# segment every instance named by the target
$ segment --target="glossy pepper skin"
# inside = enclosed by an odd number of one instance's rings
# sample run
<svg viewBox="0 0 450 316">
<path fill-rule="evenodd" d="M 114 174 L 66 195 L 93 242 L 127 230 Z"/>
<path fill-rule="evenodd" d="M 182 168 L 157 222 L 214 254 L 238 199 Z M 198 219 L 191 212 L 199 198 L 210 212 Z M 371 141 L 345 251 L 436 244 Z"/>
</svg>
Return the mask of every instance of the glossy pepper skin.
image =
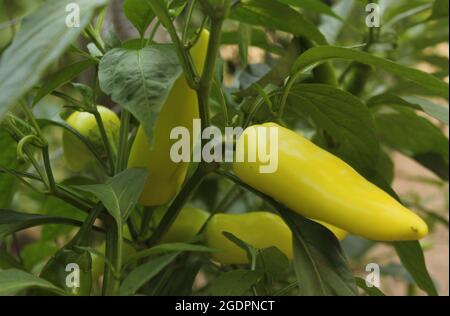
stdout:
<svg viewBox="0 0 450 316">
<path fill-rule="evenodd" d="M 65 159 L 69 168 L 75 172 L 79 172 L 85 169 L 91 163 L 95 161 L 92 154 L 83 142 L 82 142 L 75 136 L 64 129 L 62 141 Z M 99 129 L 94 115 L 86 112 L 73 112 L 66 121 L 66 123 L 76 130 L 83 136 L 90 140 L 99 152 L 105 155 L 105 150 Z M 101 106 L 97 106 L 97 109 L 100 114 L 103 123 L 105 127 L 106 133 L 113 150 L 114 152 L 117 147 L 118 135 L 120 127 L 120 120 L 116 114 L 108 108 Z"/>
<path fill-rule="evenodd" d="M 290 259 L 292 259 L 292 234 L 289 228 L 284 222 L 280 216 L 269 212 L 251 212 L 242 214 L 215 214 L 209 221 L 206 227 L 205 233 L 206 241 L 209 247 L 220 250 L 217 252 L 212 253 L 213 260 L 224 264 L 244 264 L 249 263 L 245 251 L 223 235 L 224 231 L 229 232 L 254 247 L 259 249 L 275 246 L 285 254 Z M 336 235 L 337 239 L 342 240 L 348 234 L 344 231 L 325 223 L 320 223 Z"/>
<path fill-rule="evenodd" d="M 196 208 L 188 207 L 184 207 L 181 211 L 174 222 L 166 233 L 161 239 L 160 243 L 165 243 L 186 242 L 191 240 L 195 237 L 209 217 L 210 215 L 209 213 L 203 210 Z M 153 217 L 155 227 L 158 225 L 165 213 L 165 208 L 157 208 Z"/>
<path fill-rule="evenodd" d="M 266 131 L 256 143 L 260 145 L 265 144 L 269 141 L 268 127 L 278 128 L 278 169 L 273 173 L 259 173 L 260 162 L 237 162 L 233 163 L 233 169 L 237 176 L 256 189 L 272 197 L 299 214 L 312 219 L 326 222 L 352 233 L 372 240 L 385 241 L 394 241 L 417 240 L 423 238 L 428 232 L 428 228 L 425 222 L 418 216 L 406 208 L 389 195 L 368 181 L 342 160 L 317 146 L 302 136 L 290 130 L 273 123 L 268 123 L 261 125 L 256 125 L 248 128 L 238 141 L 237 146 L 246 153 L 254 149 L 249 144 L 247 134 L 255 131 L 259 127 Z"/>
<path fill-rule="evenodd" d="M 215 214 L 209 221 L 206 227 L 205 234 L 206 241 L 208 246 L 219 251 L 211 253 L 213 261 L 225 264 L 247 264 L 249 261 L 246 252 L 241 248 L 224 236 L 222 232 L 230 232 L 238 238 L 256 248 L 266 248 L 274 246 L 284 253 L 290 259 L 292 259 L 292 234 L 289 228 L 279 216 L 268 212 L 252 212 L 241 214 Z"/>
<path fill-rule="evenodd" d="M 55 254 L 47 263 L 44 267 L 40 275 L 40 277 L 65 290 L 69 295 L 80 296 L 89 296 L 91 291 L 92 283 L 92 276 L 91 272 L 92 266 L 92 260 L 91 255 L 88 251 L 70 247 L 64 247 Z M 77 264 L 80 270 L 79 273 L 79 287 L 67 287 L 66 279 L 70 274 L 72 270 L 66 271 L 66 266 L 73 263 Z M 38 292 L 38 294 L 50 294 L 43 292 Z"/>
<path fill-rule="evenodd" d="M 187 162 L 176 163 L 171 160 L 170 155 L 171 146 L 177 141 L 170 139 L 171 130 L 175 127 L 182 126 L 188 128 L 192 138 L 192 132 L 193 119 L 199 118 L 198 102 L 196 92 L 189 87 L 184 75 L 182 75 L 175 83 L 160 113 L 154 132 L 155 137 L 152 150 L 142 127 L 139 128 L 136 138 L 131 149 L 128 166 L 146 168 L 150 175 L 147 180 L 146 184 L 140 199 L 140 203 L 146 206 L 157 206 L 165 204 L 171 200 L 178 192 L 185 178 L 188 166 Z M 191 50 L 192 59 L 199 73 L 203 72 L 203 65 L 206 58 L 209 35 L 208 31 L 203 30 L 198 41 Z"/>
</svg>

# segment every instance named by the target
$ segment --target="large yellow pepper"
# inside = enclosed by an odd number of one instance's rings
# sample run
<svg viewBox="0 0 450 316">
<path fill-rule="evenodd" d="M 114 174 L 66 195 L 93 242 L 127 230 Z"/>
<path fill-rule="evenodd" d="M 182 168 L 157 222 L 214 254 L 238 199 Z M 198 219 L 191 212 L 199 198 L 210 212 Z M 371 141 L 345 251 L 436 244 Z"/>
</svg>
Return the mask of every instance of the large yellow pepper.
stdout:
<svg viewBox="0 0 450 316">
<path fill-rule="evenodd" d="M 247 128 L 238 141 L 237 148 L 246 154 L 258 152 L 258 148 L 269 144 L 269 128 L 278 128 L 278 169 L 272 173 L 261 173 L 259 167 L 265 165 L 258 159 L 254 162 L 234 162 L 233 167 L 234 171 L 239 178 L 256 189 L 272 197 L 294 211 L 308 218 L 326 222 L 341 228 L 353 234 L 374 240 L 383 241 L 419 240 L 428 234 L 428 228 L 425 222 L 418 216 L 403 206 L 399 202 L 357 173 L 353 168 L 337 157 L 317 146 L 302 136 L 290 130 L 273 123 L 268 123 L 261 125 L 257 125 Z M 258 135 L 257 128 L 261 128 L 265 131 L 257 141 L 245 135 Z"/>
<path fill-rule="evenodd" d="M 244 264 L 249 263 L 248 257 L 245 251 L 223 235 L 223 232 L 228 232 L 252 246 L 260 249 L 275 246 L 286 255 L 291 260 L 293 255 L 292 238 L 292 234 L 289 228 L 279 216 L 275 214 L 267 212 L 252 212 L 241 214 L 216 214 L 211 218 L 206 227 L 205 234 L 207 245 L 212 248 L 219 250 L 212 253 L 212 260 L 225 264 Z M 340 239 L 345 238 L 346 232 L 327 224 L 322 224 L 329 229 Z"/>
<path fill-rule="evenodd" d="M 154 132 L 155 137 L 154 140 L 153 148 L 151 149 L 143 128 L 139 128 L 137 135 L 131 150 L 128 166 L 145 168 L 150 172 L 142 194 L 140 198 L 140 203 L 147 206 L 156 206 L 166 204 L 176 195 L 184 181 L 189 163 L 184 162 L 176 163 L 171 160 L 170 153 L 171 146 L 177 141 L 170 139 L 171 130 L 175 127 L 184 127 L 188 129 L 192 135 L 193 118 L 194 119 L 199 117 L 198 103 L 196 92 L 190 88 L 183 74 L 175 83 L 160 113 Z M 208 31 L 203 30 L 198 41 L 191 50 L 192 59 L 199 73 L 202 73 L 204 62 L 206 58 L 209 35 Z"/>
</svg>

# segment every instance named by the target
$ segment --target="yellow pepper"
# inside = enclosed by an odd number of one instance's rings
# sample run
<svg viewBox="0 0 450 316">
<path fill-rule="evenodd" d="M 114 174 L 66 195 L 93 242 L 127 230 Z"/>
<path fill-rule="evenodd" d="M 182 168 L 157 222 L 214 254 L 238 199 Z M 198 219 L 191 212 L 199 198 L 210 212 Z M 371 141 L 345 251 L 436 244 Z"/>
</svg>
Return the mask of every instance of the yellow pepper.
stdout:
<svg viewBox="0 0 450 316">
<path fill-rule="evenodd" d="M 224 236 L 222 232 L 228 232 L 234 235 L 238 238 L 256 248 L 266 248 L 274 246 L 284 253 L 290 260 L 292 257 L 292 234 L 288 227 L 280 217 L 274 214 L 267 212 L 252 212 L 241 214 L 217 214 L 212 217 L 208 223 L 205 231 L 206 241 L 208 246 L 219 251 L 212 253 L 212 260 L 225 264 L 245 264 L 249 262 L 246 252 L 241 248 Z"/>
<path fill-rule="evenodd" d="M 175 127 L 186 127 L 192 135 L 192 120 L 199 117 L 198 102 L 196 92 L 190 88 L 183 74 L 175 83 L 160 113 L 154 132 L 155 137 L 152 150 L 142 127 L 139 128 L 137 135 L 131 150 L 128 166 L 145 168 L 149 171 L 149 176 L 142 194 L 140 198 L 140 203 L 147 206 L 156 206 L 166 204 L 176 195 L 184 181 L 189 163 L 184 162 L 176 163 L 171 160 L 170 153 L 171 146 L 177 141 L 170 139 L 171 130 Z M 209 35 L 208 31 L 203 30 L 198 41 L 191 50 L 192 59 L 199 73 L 203 72 L 203 65 L 206 58 Z"/>
<path fill-rule="evenodd" d="M 292 234 L 289 228 L 279 216 L 275 214 L 267 212 L 252 212 L 241 214 L 216 214 L 211 218 L 206 227 L 205 234 L 207 245 L 219 251 L 212 253 L 212 260 L 225 264 L 244 264 L 249 263 L 248 256 L 244 250 L 224 236 L 222 232 L 228 232 L 252 246 L 261 249 L 275 246 L 286 255 L 291 260 L 293 255 L 292 238 Z M 323 224 L 329 229 L 340 239 L 344 238 L 346 234 L 345 232 L 328 224 Z"/>
<path fill-rule="evenodd" d="M 81 141 L 74 135 L 64 129 L 63 134 L 62 141 L 65 159 L 70 169 L 76 172 L 79 172 L 85 169 L 95 161 L 93 155 L 82 141 Z M 104 144 L 94 115 L 87 112 L 73 112 L 66 121 L 66 122 L 83 136 L 87 138 L 103 156 L 106 156 Z M 97 106 L 97 109 L 100 114 L 108 138 L 114 152 L 116 151 L 117 145 L 118 135 L 120 128 L 120 120 L 114 112 L 103 106 Z"/>
<path fill-rule="evenodd" d="M 428 227 L 422 219 L 378 187 L 368 181 L 342 160 L 317 146 L 302 136 L 290 130 L 273 123 L 268 123 L 261 125 L 257 125 L 247 128 L 237 142 L 238 153 L 243 150 L 246 158 L 248 153 L 257 152 L 260 146 L 268 146 L 270 141 L 269 128 L 278 128 L 278 145 L 277 149 L 278 157 L 278 167 L 274 173 L 260 173 L 259 167 L 265 165 L 258 159 L 254 162 L 235 162 L 232 167 L 237 176 L 254 188 L 272 197 L 294 211 L 304 216 L 312 219 L 326 222 L 343 229 L 350 233 L 374 240 L 383 241 L 394 241 L 417 240 L 427 235 Z M 256 140 L 245 135 L 257 134 L 261 139 Z M 258 135 L 257 128 L 262 128 L 265 132 Z"/>
</svg>

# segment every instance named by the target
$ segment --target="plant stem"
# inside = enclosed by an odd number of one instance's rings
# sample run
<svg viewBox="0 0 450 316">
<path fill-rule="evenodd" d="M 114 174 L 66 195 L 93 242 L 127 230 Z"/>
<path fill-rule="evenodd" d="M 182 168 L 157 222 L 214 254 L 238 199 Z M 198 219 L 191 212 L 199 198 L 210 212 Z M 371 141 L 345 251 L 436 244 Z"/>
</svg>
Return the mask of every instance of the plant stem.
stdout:
<svg viewBox="0 0 450 316">
<path fill-rule="evenodd" d="M 160 21 L 157 21 L 151 32 L 147 41 L 146 46 L 149 45 L 150 42 L 153 41 L 154 37 L 155 37 L 158 30 L 161 24 Z"/>
<path fill-rule="evenodd" d="M 188 50 L 185 49 L 181 41 L 173 24 L 167 9 L 164 1 L 158 0 L 150 0 L 148 3 L 158 18 L 161 24 L 165 27 L 169 34 L 176 49 L 177 54 L 183 69 L 188 84 L 192 89 L 197 90 L 198 84 L 198 75 L 193 63 L 191 56 Z"/>
<path fill-rule="evenodd" d="M 46 173 L 50 192 L 55 192 L 56 190 L 56 184 L 53 173 L 50 160 L 49 151 L 48 145 L 45 145 L 42 149 L 43 160 L 44 162 L 44 166 Z"/>
<path fill-rule="evenodd" d="M 44 184 L 47 185 L 46 178 L 43 171 L 38 163 L 29 149 L 25 147 L 24 149 L 24 153 L 25 153 L 36 171 Z"/>
<path fill-rule="evenodd" d="M 126 169 L 128 157 L 128 144 L 129 128 L 130 120 L 131 116 L 129 111 L 123 109 L 121 115 L 121 123 L 120 128 L 118 154 L 115 173 L 119 173 Z"/>
<path fill-rule="evenodd" d="M 200 165 L 189 180 L 185 184 L 170 206 L 156 229 L 150 238 L 146 243 L 148 247 L 154 246 L 168 230 L 175 220 L 182 208 L 192 195 L 196 189 L 201 183 L 205 177 L 209 172 L 201 165 Z"/>
<path fill-rule="evenodd" d="M 189 27 L 192 17 L 196 5 L 196 1 L 198 0 L 191 0 L 188 6 L 188 11 L 184 27 L 182 35 L 182 40 L 183 46 L 185 46 L 187 42 Z"/>
<path fill-rule="evenodd" d="M 155 208 L 156 207 L 151 206 L 149 207 L 145 207 L 144 209 L 144 213 L 142 219 L 139 236 L 139 240 L 142 241 L 144 241 L 146 237 L 149 227 Z"/>
<path fill-rule="evenodd" d="M 86 212 L 88 212 L 92 207 L 92 206 L 68 193 L 66 191 L 62 191 L 59 187 L 53 192 L 48 194 L 54 196 L 72 205 L 77 208 Z"/>
<path fill-rule="evenodd" d="M 207 54 L 207 58 L 205 62 L 204 70 L 200 80 L 198 92 L 197 91 L 198 96 L 200 116 L 202 123 L 202 130 L 206 127 L 210 127 L 209 100 L 210 92 L 212 87 L 215 68 L 221 42 L 221 35 L 224 17 L 211 19 L 211 31 Z"/>
<path fill-rule="evenodd" d="M 96 109 L 94 113 L 94 115 L 99 128 L 106 152 L 110 166 L 110 171 L 111 175 L 113 175 L 115 170 L 111 144 L 108 138 L 104 124 L 100 114 Z"/>
<path fill-rule="evenodd" d="M 107 260 L 105 260 L 103 285 L 102 290 L 102 294 L 105 296 L 117 295 L 119 293 L 120 279 L 120 274 L 122 263 L 122 229 L 115 220 L 112 216 L 108 216 L 105 221 L 105 224 L 107 228 L 106 233 L 106 243 L 105 256 Z M 112 267 L 107 263 L 108 262 L 112 263 Z"/>
<path fill-rule="evenodd" d="M 102 54 L 105 54 L 106 52 L 103 43 L 102 43 L 100 38 L 97 35 L 93 29 L 91 25 L 89 25 L 86 29 L 86 33 L 96 46 Z"/>
<path fill-rule="evenodd" d="M 88 246 L 89 244 L 89 235 L 92 230 L 95 221 L 103 210 L 104 209 L 103 204 L 99 203 L 91 209 L 88 215 L 77 234 L 72 240 L 71 242 L 73 245 L 84 246 Z"/>
<path fill-rule="evenodd" d="M 33 191 L 39 194 L 40 194 L 44 193 L 42 192 L 37 188 L 35 187 L 21 176 L 20 173 L 16 173 L 16 171 L 11 169 L 5 168 L 0 166 L 0 173 L 6 173 L 10 175 L 15 177 L 26 186 Z"/>
<path fill-rule="evenodd" d="M 46 143 L 46 139 L 45 139 L 39 126 L 30 108 L 26 103 L 22 102 L 21 101 L 22 108 L 23 108 L 26 115 L 36 132 L 38 137 L 40 138 L 43 143 Z"/>
</svg>

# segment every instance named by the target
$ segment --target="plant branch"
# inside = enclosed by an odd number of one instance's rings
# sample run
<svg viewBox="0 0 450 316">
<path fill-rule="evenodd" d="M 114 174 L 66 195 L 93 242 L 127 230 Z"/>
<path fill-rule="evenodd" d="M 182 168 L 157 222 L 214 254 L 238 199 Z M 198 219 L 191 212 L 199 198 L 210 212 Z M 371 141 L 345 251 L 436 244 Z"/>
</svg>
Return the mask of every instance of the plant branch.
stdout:
<svg viewBox="0 0 450 316">
<path fill-rule="evenodd" d="M 52 193 L 56 191 L 56 184 L 53 173 L 50 160 L 48 144 L 46 146 L 42 148 L 42 152 L 44 163 L 44 167 L 47 177 L 49 189 Z"/>
<path fill-rule="evenodd" d="M 115 167 L 111 144 L 108 138 L 104 124 L 101 116 L 97 109 L 95 110 L 93 114 L 94 114 L 101 136 L 106 152 L 110 166 L 110 175 L 114 174 Z"/>
<path fill-rule="evenodd" d="M 128 142 L 129 130 L 130 120 L 131 116 L 129 111 L 123 109 L 121 115 L 121 120 L 119 136 L 119 141 L 118 154 L 115 173 L 117 174 L 126 169 L 128 158 L 129 151 L 128 150 Z"/>
<path fill-rule="evenodd" d="M 188 6 L 188 11 L 184 27 L 182 35 L 182 40 L 183 46 L 186 46 L 189 30 L 190 23 L 192 18 L 193 14 L 196 4 L 197 0 L 191 0 Z"/>
<path fill-rule="evenodd" d="M 121 269 L 122 245 L 122 229 L 111 215 L 108 215 L 105 220 L 106 230 L 106 243 L 105 256 L 104 275 L 102 289 L 102 294 L 106 296 L 117 295 L 119 291 L 120 279 L 120 275 L 115 275 L 118 273 L 120 274 Z"/>
<path fill-rule="evenodd" d="M 166 212 L 155 231 L 146 243 L 149 248 L 157 244 L 162 237 L 168 230 L 175 220 L 181 210 L 186 203 L 209 172 L 205 167 L 201 164 L 194 173 L 191 178 L 187 181 Z"/>
<path fill-rule="evenodd" d="M 198 83 L 198 75 L 194 65 L 193 64 L 192 58 L 188 50 L 185 49 L 182 42 L 179 37 L 171 19 L 165 4 L 164 1 L 158 0 L 149 0 L 148 4 L 149 3 L 153 11 L 156 15 L 161 24 L 165 27 L 169 34 L 176 49 L 177 54 L 181 64 L 189 86 L 193 89 L 197 91 Z"/>
</svg>

